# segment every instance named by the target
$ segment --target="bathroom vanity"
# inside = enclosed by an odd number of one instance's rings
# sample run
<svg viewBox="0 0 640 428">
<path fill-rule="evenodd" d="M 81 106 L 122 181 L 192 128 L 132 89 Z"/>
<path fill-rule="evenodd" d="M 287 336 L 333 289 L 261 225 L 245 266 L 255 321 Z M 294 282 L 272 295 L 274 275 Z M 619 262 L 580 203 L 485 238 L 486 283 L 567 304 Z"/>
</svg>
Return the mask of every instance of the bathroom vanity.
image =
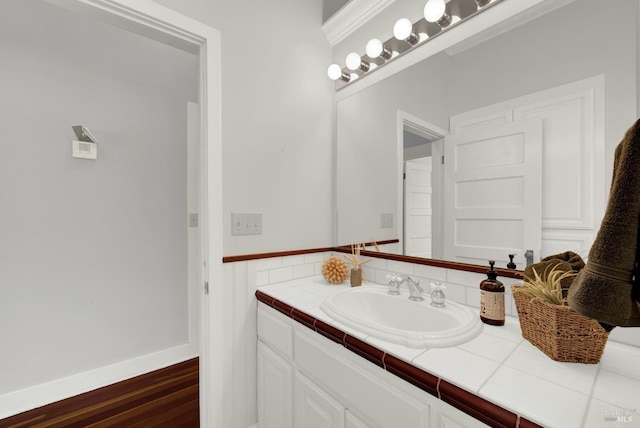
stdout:
<svg viewBox="0 0 640 428">
<path fill-rule="evenodd" d="M 283 315 L 273 308 L 261 303 L 258 309 L 258 420 L 261 428 L 310 427 L 340 427 L 353 428 L 376 427 L 484 427 L 488 426 L 392 374 L 391 364 L 386 371 L 375 363 L 371 364 L 333 339 L 320 335 L 294 320 Z M 353 349 L 359 349 L 354 345 L 347 345 Z"/>
<path fill-rule="evenodd" d="M 476 427 L 493 426 L 516 427 L 599 427 L 609 417 L 630 417 L 632 427 L 639 422 L 632 401 L 620 401 L 615 394 L 628 394 L 640 391 L 640 381 L 635 373 L 625 377 L 618 364 L 638 359 L 640 353 L 636 348 L 613 342 L 608 343 L 601 363 L 597 365 L 559 363 L 551 360 L 521 337 L 517 317 L 508 317 L 504 327 L 484 325 L 478 337 L 454 346 L 427 349 L 410 347 L 377 338 L 333 320 L 319 306 L 329 297 L 349 289 L 346 285 L 328 285 L 319 275 L 260 287 L 257 292 L 258 364 L 258 419 L 260 427 Z M 613 382 L 626 377 L 622 390 L 612 392 Z M 403 300 L 407 292 L 396 297 Z"/>
</svg>

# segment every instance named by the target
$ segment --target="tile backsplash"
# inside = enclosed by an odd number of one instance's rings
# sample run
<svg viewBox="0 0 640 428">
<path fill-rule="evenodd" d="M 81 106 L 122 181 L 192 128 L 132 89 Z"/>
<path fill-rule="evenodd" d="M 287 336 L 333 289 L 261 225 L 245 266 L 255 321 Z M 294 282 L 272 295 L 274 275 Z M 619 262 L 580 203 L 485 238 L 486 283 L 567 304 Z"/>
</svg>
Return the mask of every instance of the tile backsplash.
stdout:
<svg viewBox="0 0 640 428">
<path fill-rule="evenodd" d="M 262 259 L 255 262 L 256 280 L 256 286 L 262 286 L 290 280 L 302 278 L 321 274 L 321 270 L 324 260 L 332 254 L 332 252 L 322 252 L 309 254 L 277 257 Z"/>
</svg>

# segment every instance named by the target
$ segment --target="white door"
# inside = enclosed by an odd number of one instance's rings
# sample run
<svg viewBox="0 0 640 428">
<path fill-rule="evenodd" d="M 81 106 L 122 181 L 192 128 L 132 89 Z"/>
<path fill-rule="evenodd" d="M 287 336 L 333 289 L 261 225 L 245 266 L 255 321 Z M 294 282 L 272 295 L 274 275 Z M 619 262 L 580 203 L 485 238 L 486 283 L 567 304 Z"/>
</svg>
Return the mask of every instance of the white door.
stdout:
<svg viewBox="0 0 640 428">
<path fill-rule="evenodd" d="M 410 160 L 405 163 L 404 198 L 405 203 L 404 210 L 404 254 L 410 256 L 432 258 L 432 156 Z"/>
<path fill-rule="evenodd" d="M 510 254 L 516 254 L 516 262 L 520 267 L 525 265 L 524 253 L 528 250 L 533 250 L 535 261 L 539 258 L 541 243 L 541 186 L 542 122 L 538 120 L 527 120 L 470 131 L 445 137 L 444 194 L 444 255 L 446 260 L 484 265 L 489 260 L 495 260 L 498 266 L 505 267 Z"/>
</svg>

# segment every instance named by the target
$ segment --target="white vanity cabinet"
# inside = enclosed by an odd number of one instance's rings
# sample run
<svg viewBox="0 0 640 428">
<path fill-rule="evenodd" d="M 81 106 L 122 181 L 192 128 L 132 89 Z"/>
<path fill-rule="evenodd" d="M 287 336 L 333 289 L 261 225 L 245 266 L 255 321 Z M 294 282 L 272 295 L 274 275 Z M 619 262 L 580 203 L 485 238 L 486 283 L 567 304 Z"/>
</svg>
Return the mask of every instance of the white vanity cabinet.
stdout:
<svg viewBox="0 0 640 428">
<path fill-rule="evenodd" d="M 485 427 L 485 425 L 348 350 L 343 346 L 328 339 L 266 305 L 258 303 L 258 424 L 260 428 L 316 427 L 321 428 L 428 428 Z"/>
<path fill-rule="evenodd" d="M 482 428 L 484 427 L 489 428 L 489 426 L 483 423 L 450 405 L 444 402 L 440 401 L 438 407 L 438 411 L 434 413 L 433 424 L 433 428 Z"/>
<path fill-rule="evenodd" d="M 294 397 L 294 426 L 299 427 L 330 428 L 345 428 L 345 408 L 338 402 L 314 383 L 298 372 L 295 374 Z"/>
<path fill-rule="evenodd" d="M 260 427 L 267 428 L 292 428 L 292 414 L 293 410 L 292 405 L 292 397 L 293 369 L 290 363 L 279 356 L 266 345 L 260 341 L 258 344 L 257 369 L 258 377 L 257 381 L 258 393 L 258 418 L 260 421 Z"/>
</svg>

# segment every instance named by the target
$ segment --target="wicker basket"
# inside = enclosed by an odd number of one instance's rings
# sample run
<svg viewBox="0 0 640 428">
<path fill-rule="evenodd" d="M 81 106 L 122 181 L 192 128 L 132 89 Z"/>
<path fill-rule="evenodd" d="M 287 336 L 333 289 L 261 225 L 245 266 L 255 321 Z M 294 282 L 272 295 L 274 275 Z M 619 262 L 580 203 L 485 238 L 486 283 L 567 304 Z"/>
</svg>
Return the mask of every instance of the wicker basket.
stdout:
<svg viewBox="0 0 640 428">
<path fill-rule="evenodd" d="M 597 321 L 579 314 L 567 306 L 559 306 L 535 297 L 526 292 L 518 291 L 523 286 L 512 286 L 512 291 L 520 321 L 522 336 L 552 359 L 556 361 L 596 364 L 600 361 L 609 334 Z"/>
</svg>

